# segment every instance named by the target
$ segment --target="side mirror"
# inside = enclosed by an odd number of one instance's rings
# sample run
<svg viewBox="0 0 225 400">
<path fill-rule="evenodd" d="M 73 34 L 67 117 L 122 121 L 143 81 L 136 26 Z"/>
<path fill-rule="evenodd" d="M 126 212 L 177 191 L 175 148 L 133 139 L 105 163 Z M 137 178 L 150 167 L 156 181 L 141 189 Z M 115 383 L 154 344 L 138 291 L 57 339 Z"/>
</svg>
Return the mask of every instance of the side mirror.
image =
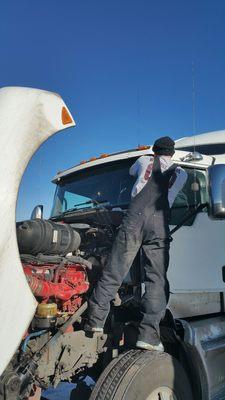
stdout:
<svg viewBox="0 0 225 400">
<path fill-rule="evenodd" d="M 43 217 L 43 205 L 37 205 L 33 210 L 31 215 L 31 219 L 42 219 Z"/>
<path fill-rule="evenodd" d="M 211 218 L 216 219 L 225 219 L 225 164 L 218 164 L 208 168 L 208 178 L 209 200 L 209 214 Z"/>
</svg>

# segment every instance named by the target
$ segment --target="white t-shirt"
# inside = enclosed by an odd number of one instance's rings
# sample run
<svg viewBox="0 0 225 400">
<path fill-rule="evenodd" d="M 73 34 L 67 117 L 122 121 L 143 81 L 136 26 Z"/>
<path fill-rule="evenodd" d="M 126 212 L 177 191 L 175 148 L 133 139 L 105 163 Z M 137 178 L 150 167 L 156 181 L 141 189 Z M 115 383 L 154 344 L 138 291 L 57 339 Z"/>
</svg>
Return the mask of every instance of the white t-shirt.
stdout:
<svg viewBox="0 0 225 400">
<path fill-rule="evenodd" d="M 154 158 L 153 156 L 142 156 L 137 159 L 135 163 L 131 166 L 129 171 L 130 175 L 137 176 L 137 179 L 133 187 L 132 191 L 131 196 L 134 197 L 140 192 L 147 182 L 150 176 L 151 176 Z M 169 188 L 168 197 L 169 204 L 171 208 L 177 195 L 184 185 L 187 179 L 187 175 L 186 171 L 179 166 L 177 166 L 171 178 L 171 184 Z M 170 156 L 158 156 L 160 161 L 161 171 L 163 172 L 167 170 L 173 163 Z"/>
</svg>

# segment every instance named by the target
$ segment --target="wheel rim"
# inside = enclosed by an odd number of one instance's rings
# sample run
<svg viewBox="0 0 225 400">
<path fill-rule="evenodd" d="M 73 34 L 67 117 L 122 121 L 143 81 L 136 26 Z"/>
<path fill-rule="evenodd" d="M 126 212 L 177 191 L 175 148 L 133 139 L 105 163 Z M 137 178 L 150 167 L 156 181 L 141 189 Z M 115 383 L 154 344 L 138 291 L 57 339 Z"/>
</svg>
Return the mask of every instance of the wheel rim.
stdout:
<svg viewBox="0 0 225 400">
<path fill-rule="evenodd" d="M 167 387 L 160 387 L 156 389 L 145 399 L 148 400 L 178 400 L 174 392 L 174 391 Z"/>
</svg>

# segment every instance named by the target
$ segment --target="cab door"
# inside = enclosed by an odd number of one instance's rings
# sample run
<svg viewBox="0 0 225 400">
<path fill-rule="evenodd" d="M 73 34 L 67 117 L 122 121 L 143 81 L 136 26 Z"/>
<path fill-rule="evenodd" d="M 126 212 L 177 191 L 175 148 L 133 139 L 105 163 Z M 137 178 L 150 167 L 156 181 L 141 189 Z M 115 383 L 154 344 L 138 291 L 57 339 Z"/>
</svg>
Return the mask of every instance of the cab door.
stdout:
<svg viewBox="0 0 225 400">
<path fill-rule="evenodd" d="M 221 220 L 213 220 L 209 218 L 207 211 L 207 206 L 202 211 L 188 220 L 173 236 L 173 240 L 171 244 L 170 259 L 170 264 L 168 274 L 172 296 L 170 302 L 173 303 L 176 310 L 180 307 L 182 310 L 180 316 L 187 316 L 190 312 L 195 314 L 214 312 L 218 312 L 221 305 L 221 297 L 220 293 L 225 291 L 225 284 L 223 280 L 223 266 L 225 266 L 225 253 L 224 248 L 225 226 L 225 221 Z M 196 209 L 198 205 L 203 204 L 208 202 L 208 198 L 206 180 L 206 170 L 186 168 L 188 175 L 187 181 L 183 189 L 178 195 L 172 208 L 171 222 L 172 224 L 171 229 L 177 224 L 192 210 Z"/>
</svg>

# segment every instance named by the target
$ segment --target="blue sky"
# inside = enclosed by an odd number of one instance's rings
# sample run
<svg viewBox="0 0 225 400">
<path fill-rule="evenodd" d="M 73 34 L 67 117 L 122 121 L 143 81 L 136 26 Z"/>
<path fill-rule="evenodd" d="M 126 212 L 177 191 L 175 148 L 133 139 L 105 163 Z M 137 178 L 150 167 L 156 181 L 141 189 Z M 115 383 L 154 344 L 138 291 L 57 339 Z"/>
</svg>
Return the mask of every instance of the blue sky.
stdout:
<svg viewBox="0 0 225 400">
<path fill-rule="evenodd" d="M 195 64 L 196 96 L 196 133 L 225 129 L 225 2 L 221 0 L 214 1 L 190 0 L 153 1 L 149 0 L 38 0 L 1 0 L 0 7 L 1 86 L 14 85 L 36 87 L 58 92 L 68 105 L 77 123 L 77 127 L 58 134 L 42 145 L 31 161 L 22 180 L 17 209 L 17 219 L 29 218 L 31 211 L 35 204 L 44 204 L 45 216 L 48 217 L 55 187 L 50 182 L 56 171 L 64 169 L 92 156 L 126 149 L 153 142 L 159 136 L 170 135 L 175 139 L 192 133 L 192 64 Z"/>
</svg>

